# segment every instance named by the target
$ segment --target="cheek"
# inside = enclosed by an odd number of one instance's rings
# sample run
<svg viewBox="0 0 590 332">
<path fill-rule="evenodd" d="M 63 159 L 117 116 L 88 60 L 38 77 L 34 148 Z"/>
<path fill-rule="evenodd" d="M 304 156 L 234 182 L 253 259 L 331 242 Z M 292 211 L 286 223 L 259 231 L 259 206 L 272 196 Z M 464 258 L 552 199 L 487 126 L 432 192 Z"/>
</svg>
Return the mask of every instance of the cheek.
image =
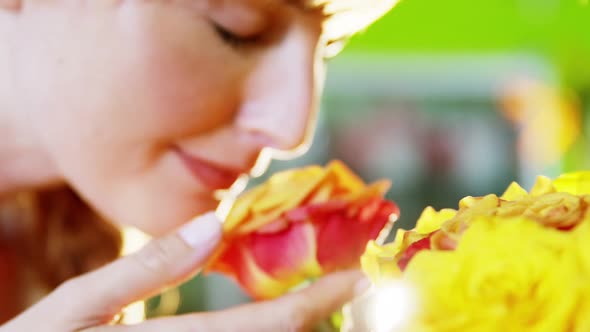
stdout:
<svg viewBox="0 0 590 332">
<path fill-rule="evenodd" d="M 49 136 L 62 137 L 55 143 L 64 146 L 88 136 L 90 145 L 113 144 L 118 149 L 126 146 L 149 145 L 161 146 L 188 136 L 194 136 L 233 121 L 236 106 L 239 102 L 241 85 L 249 64 L 237 57 L 233 51 L 218 41 L 205 20 L 184 9 L 173 6 L 136 5 L 130 8 L 124 7 L 116 15 L 106 14 L 82 18 L 74 32 L 66 23 L 67 17 L 56 15 L 41 24 L 38 17 L 32 17 L 29 25 L 35 28 L 22 40 L 37 40 L 42 31 L 60 43 L 30 43 L 21 58 L 25 78 L 21 85 L 35 91 L 24 91 L 29 96 L 34 96 L 28 106 L 37 111 L 34 115 L 41 127 L 51 127 Z M 35 54 L 46 54 L 41 60 Z"/>
<path fill-rule="evenodd" d="M 126 59 L 117 69 L 121 76 L 119 82 L 124 82 L 132 78 L 134 92 L 122 99 L 131 98 L 130 102 L 134 104 L 134 112 L 129 114 L 123 123 L 132 123 L 137 124 L 138 118 L 142 118 L 144 128 L 149 135 L 159 136 L 164 140 L 193 136 L 231 122 L 240 97 L 242 81 L 248 66 L 246 62 L 236 57 L 233 51 L 221 43 L 212 32 L 206 21 L 185 10 L 173 7 L 147 6 L 139 9 L 124 11 L 120 19 L 123 28 Z M 125 84 L 120 91 L 124 94 L 130 92 Z"/>
<path fill-rule="evenodd" d="M 178 163 L 161 147 L 185 137 L 202 135 L 212 129 L 232 122 L 247 64 L 241 61 L 230 49 L 218 42 L 203 21 L 183 11 L 162 6 L 152 9 L 145 7 L 122 9 L 117 15 L 97 14 L 72 22 L 73 15 L 50 14 L 25 17 L 28 28 L 20 39 L 22 43 L 19 56 L 19 78 L 24 100 L 23 108 L 28 111 L 38 134 L 66 179 L 104 213 L 113 219 L 136 225 L 144 224 L 146 229 L 167 228 L 211 207 L 213 203 L 203 188 L 187 182 Z M 170 220 L 170 224 L 161 224 L 164 220 Z"/>
<path fill-rule="evenodd" d="M 124 7 L 117 15 L 106 15 L 89 18 L 83 17 L 75 32 L 68 31 L 72 28 L 51 21 L 55 40 L 64 40 L 63 45 L 47 44 L 38 49 L 29 50 L 27 54 L 47 54 L 46 58 L 30 74 L 30 81 L 40 78 L 49 89 L 41 89 L 41 97 L 36 108 L 51 109 L 50 116 L 55 117 L 58 113 L 71 124 L 77 118 L 92 125 L 92 131 L 106 131 L 108 135 L 122 140 L 120 144 L 154 141 L 165 143 L 184 137 L 196 135 L 231 121 L 237 105 L 243 77 L 248 65 L 217 40 L 203 19 L 173 6 L 138 6 L 131 8 Z M 39 63 L 38 59 L 31 58 L 27 63 Z"/>
</svg>

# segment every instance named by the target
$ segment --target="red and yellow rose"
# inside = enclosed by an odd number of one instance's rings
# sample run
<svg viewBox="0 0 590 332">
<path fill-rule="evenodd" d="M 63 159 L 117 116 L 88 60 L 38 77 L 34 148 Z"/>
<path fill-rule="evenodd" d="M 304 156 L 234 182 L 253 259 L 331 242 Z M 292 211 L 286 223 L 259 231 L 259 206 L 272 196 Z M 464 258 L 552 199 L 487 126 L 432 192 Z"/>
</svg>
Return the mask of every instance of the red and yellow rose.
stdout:
<svg viewBox="0 0 590 332">
<path fill-rule="evenodd" d="M 340 162 L 333 162 L 324 168 L 315 166 L 279 173 L 271 177 L 269 181 L 257 187 L 238 198 L 224 223 L 224 241 L 209 269 L 233 277 L 253 298 L 260 299 L 276 297 L 305 281 L 333 271 L 357 266 L 368 241 L 376 239 L 382 231 L 396 219 L 399 213 L 398 208 L 394 203 L 384 200 L 383 196 L 389 186 L 388 182 L 383 181 L 367 185 Z"/>
</svg>

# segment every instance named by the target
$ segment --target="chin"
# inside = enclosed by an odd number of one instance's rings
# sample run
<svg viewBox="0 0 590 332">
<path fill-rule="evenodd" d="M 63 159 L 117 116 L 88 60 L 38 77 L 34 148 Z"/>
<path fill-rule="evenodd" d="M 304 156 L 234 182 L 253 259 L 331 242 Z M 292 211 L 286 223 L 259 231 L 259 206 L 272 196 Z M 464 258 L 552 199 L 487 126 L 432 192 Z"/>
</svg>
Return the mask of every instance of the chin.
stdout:
<svg viewBox="0 0 590 332">
<path fill-rule="evenodd" d="M 160 236 L 169 233 L 198 216 L 205 213 L 216 209 L 219 203 L 212 195 L 208 193 L 188 195 L 180 195 L 166 194 L 150 195 L 145 192 L 131 196 L 115 198 L 108 200 L 102 207 L 98 206 L 98 209 L 103 211 L 108 219 L 111 220 L 120 227 L 134 227 L 147 234 L 153 236 Z"/>
<path fill-rule="evenodd" d="M 140 220 L 137 217 L 133 225 L 140 230 L 152 236 L 160 236 L 171 232 L 200 215 L 216 209 L 218 205 L 218 201 L 211 199 L 208 200 L 200 200 L 196 201 L 190 206 L 178 206 L 162 207 L 160 210 L 154 211 L 145 210 L 149 213 L 142 214 L 146 216 Z"/>
</svg>

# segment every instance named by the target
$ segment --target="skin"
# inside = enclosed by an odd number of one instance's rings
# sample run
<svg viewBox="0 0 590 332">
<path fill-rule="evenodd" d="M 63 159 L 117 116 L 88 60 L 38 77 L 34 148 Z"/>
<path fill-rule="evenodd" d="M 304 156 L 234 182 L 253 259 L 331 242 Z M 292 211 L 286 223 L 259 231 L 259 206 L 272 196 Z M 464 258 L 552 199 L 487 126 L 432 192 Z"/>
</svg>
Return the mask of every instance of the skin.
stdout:
<svg viewBox="0 0 590 332">
<path fill-rule="evenodd" d="M 17 135 L 27 137 L 27 148 L 36 152 L 33 157 L 45 161 L 42 175 L 37 168 L 19 178 L 28 183 L 32 177 L 38 182 L 68 182 L 109 219 L 121 224 L 132 225 L 153 234 L 161 234 L 214 207 L 212 191 L 187 171 L 176 150 L 180 148 L 189 154 L 241 173 L 250 173 L 264 147 L 287 151 L 304 144 L 313 117 L 316 103 L 318 74 L 323 72 L 320 36 L 323 17 L 319 11 L 305 11 L 278 1 L 248 0 L 208 1 L 204 0 L 150 1 L 60 1 L 32 0 L 23 2 L 21 10 L 5 15 L 4 35 L 11 45 L 3 48 L 3 73 L 10 73 L 2 87 L 10 105 L 2 110 Z M 21 166 L 2 165 L 13 183 Z M 220 27 L 244 41 L 227 40 L 215 29 Z"/>
<path fill-rule="evenodd" d="M 307 144 L 323 79 L 323 56 L 326 43 L 322 29 L 326 19 L 320 10 L 306 10 L 294 3 L 278 0 L 0 0 L 0 127 L 4 136 L 0 144 L 0 193 L 58 184 L 70 185 L 104 216 L 120 225 L 131 225 L 157 237 L 145 249 L 92 273 L 70 281 L 0 331 L 75 331 L 86 328 L 95 331 L 130 331 L 135 328 L 104 326 L 124 305 L 178 283 L 196 273 L 220 240 L 220 227 L 192 232 L 201 235 L 202 241 L 193 244 L 173 230 L 193 217 L 216 207 L 213 190 L 189 172 L 179 156 L 178 150 L 246 175 L 256 165 L 264 167 L 268 160 L 260 157 L 262 150 L 287 153 Z M 236 331 L 250 325 L 251 331 L 304 330 L 349 299 L 360 274 L 350 271 L 329 277 L 327 281 L 274 302 L 244 306 L 227 312 L 192 315 L 145 323 L 138 330 Z"/>
</svg>

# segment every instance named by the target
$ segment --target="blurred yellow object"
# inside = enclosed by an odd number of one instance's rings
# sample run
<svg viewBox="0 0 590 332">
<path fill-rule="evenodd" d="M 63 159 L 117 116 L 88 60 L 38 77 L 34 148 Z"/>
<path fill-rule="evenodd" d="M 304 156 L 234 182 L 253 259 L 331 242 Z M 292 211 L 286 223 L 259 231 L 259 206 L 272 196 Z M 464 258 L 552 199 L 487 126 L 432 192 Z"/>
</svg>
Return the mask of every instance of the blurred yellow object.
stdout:
<svg viewBox="0 0 590 332">
<path fill-rule="evenodd" d="M 558 162 L 581 136 L 582 116 L 577 102 L 572 98 L 563 94 L 560 90 L 554 87 L 547 86 L 535 81 L 518 81 L 507 88 L 503 97 L 503 111 L 508 119 L 515 123 L 519 129 L 518 148 L 524 161 L 536 167 L 546 167 Z"/>
</svg>

